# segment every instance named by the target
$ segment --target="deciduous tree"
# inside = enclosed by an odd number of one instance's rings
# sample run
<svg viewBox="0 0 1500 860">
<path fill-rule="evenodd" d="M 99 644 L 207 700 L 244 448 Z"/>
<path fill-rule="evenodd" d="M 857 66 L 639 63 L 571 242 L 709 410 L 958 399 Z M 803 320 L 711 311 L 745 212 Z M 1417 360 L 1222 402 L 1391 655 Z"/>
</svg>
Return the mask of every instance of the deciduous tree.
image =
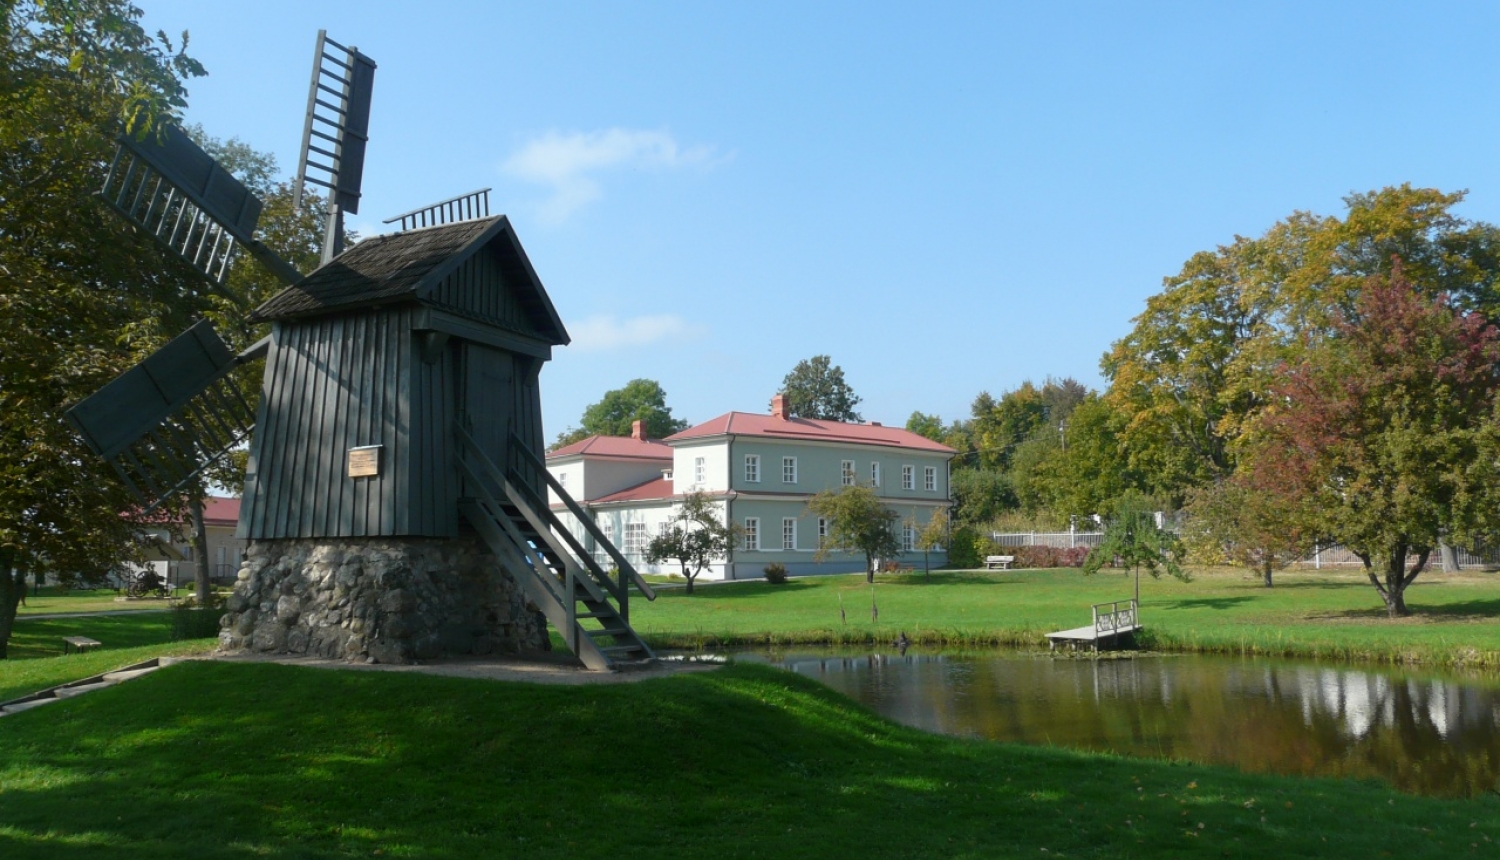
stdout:
<svg viewBox="0 0 1500 860">
<path fill-rule="evenodd" d="M 686 583 L 686 593 L 692 594 L 697 576 L 716 559 L 727 559 L 738 537 L 739 529 L 736 524 L 727 524 L 720 519 L 715 503 L 702 491 L 694 491 L 684 499 L 675 517 L 666 530 L 652 539 L 646 549 L 647 560 L 653 563 L 674 562 L 679 564 Z"/>
<path fill-rule="evenodd" d="M 1245 476 L 1237 475 L 1189 492 L 1185 530 L 1191 543 L 1210 545 L 1229 560 L 1261 573 L 1266 588 L 1273 587 L 1273 573 L 1306 557 L 1315 547 L 1315 533 L 1307 524 L 1306 514 L 1296 500 L 1280 495 L 1257 491 L 1248 485 Z"/>
<path fill-rule="evenodd" d="M 827 537 L 814 555 L 817 560 L 823 560 L 832 551 L 859 552 L 865 556 L 867 581 L 874 583 L 875 561 L 900 556 L 902 549 L 898 527 L 899 515 L 885 505 L 872 488 L 865 486 L 846 486 L 836 490 L 823 490 L 808 503 L 808 511 L 827 520 Z"/>
<path fill-rule="evenodd" d="M 1298 506 L 1311 529 L 1350 548 L 1361 559 L 1391 618 L 1410 614 L 1403 597 L 1445 535 L 1459 544 L 1500 534 L 1500 376 L 1500 335 L 1479 312 L 1466 311 L 1447 295 L 1427 296 L 1413 286 L 1398 260 L 1389 276 L 1370 276 L 1348 307 L 1334 311 L 1330 336 L 1308 340 L 1298 360 L 1287 364 L 1247 442 L 1249 487 Z"/>
<path fill-rule="evenodd" d="M 1158 525 L 1154 508 L 1147 497 L 1137 493 L 1131 493 L 1120 500 L 1116 510 L 1106 521 L 1102 543 L 1091 551 L 1083 566 L 1084 574 L 1096 574 L 1105 564 L 1119 564 L 1134 573 L 1135 600 L 1139 606 L 1140 571 L 1143 567 L 1155 579 L 1166 573 L 1185 582 L 1191 577 L 1181 566 L 1182 546 L 1176 535 Z"/>
<path fill-rule="evenodd" d="M 660 439 L 687 428 L 687 421 L 675 419 L 666 403 L 666 392 L 657 381 L 646 379 L 634 379 L 621 388 L 608 391 L 599 401 L 587 407 L 577 429 L 572 428 L 559 435 L 554 447 L 561 447 L 594 435 L 613 436 L 630 436 L 634 421 L 644 421 L 644 430 L 650 438 Z"/>
<path fill-rule="evenodd" d="M 841 367 L 832 364 L 829 355 L 818 355 L 810 359 L 801 361 L 784 377 L 781 393 L 785 395 L 789 414 L 800 417 L 846 422 L 856 422 L 862 419 L 855 409 L 861 400 L 846 382 Z"/>
<path fill-rule="evenodd" d="M 146 136 L 185 106 L 185 80 L 202 73 L 201 67 L 164 35 L 148 36 L 137 23 L 141 11 L 120 0 L 45 3 L 23 0 L 0 9 L 0 67 L 6 71 L 0 94 L 0 349 L 0 654 L 3 658 L 24 575 L 50 571 L 101 572 L 129 555 L 132 529 L 120 516 L 134 503 L 104 465 L 81 445 L 63 419 L 63 410 L 107 382 L 149 350 L 184 328 L 210 305 L 203 281 L 164 260 L 150 240 L 137 235 L 95 198 L 119 131 Z"/>
</svg>

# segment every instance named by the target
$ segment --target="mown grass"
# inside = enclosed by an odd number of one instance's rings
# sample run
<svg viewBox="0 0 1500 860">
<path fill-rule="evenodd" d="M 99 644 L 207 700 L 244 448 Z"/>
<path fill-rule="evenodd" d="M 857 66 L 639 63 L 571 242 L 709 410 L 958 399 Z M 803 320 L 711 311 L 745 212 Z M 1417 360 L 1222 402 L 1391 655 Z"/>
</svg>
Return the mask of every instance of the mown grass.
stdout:
<svg viewBox="0 0 1500 860">
<path fill-rule="evenodd" d="M 210 651 L 218 644 L 215 638 L 174 641 L 173 612 L 149 612 L 121 615 L 87 615 L 79 617 L 47 619 L 18 619 L 8 646 L 9 659 L 0 662 L 0 702 L 159 656 L 179 656 Z M 83 654 L 62 654 L 66 636 L 85 636 L 101 642 L 100 647 Z"/>
<path fill-rule="evenodd" d="M 658 647 L 685 648 L 779 644 L 854 644 L 891 641 L 902 631 L 919 643 L 966 647 L 1000 645 L 1042 646 L 1047 632 L 1088 625 L 1091 604 L 1131 598 L 1134 581 L 1115 571 L 1086 576 L 1076 569 L 1003 572 L 948 572 L 880 577 L 872 588 L 859 576 L 805 577 L 777 586 L 757 581 L 702 587 L 694 595 L 664 590 L 656 602 L 632 601 L 632 623 Z M 1389 620 L 1376 593 L 1363 574 L 1351 572 L 1294 572 L 1279 574 L 1274 588 L 1264 589 L 1259 579 L 1237 570 L 1198 571 L 1192 582 L 1143 578 L 1141 620 L 1146 629 L 1144 644 L 1159 649 L 1464 666 L 1500 666 L 1500 575 L 1483 573 L 1429 574 L 1419 579 L 1406 594 L 1413 618 Z M 872 620 L 871 601 L 879 608 L 878 620 Z"/>
<path fill-rule="evenodd" d="M 323 670 L 261 664 L 177 665 L 125 684 L 2 719 L 0 733 L 0 855 L 9 858 L 489 857 L 766 858 L 1223 857 L 1492 857 L 1500 834 L 1500 798 L 1457 801 L 1406 796 L 1374 784 L 1245 775 L 1228 770 L 932 736 L 885 721 L 807 678 L 748 664 L 626 685 L 556 687 L 389 673 Z"/>
<path fill-rule="evenodd" d="M 55 587 L 42 588 L 39 596 L 28 593 L 25 605 L 17 607 L 18 616 L 66 613 L 81 613 L 139 611 L 159 611 L 168 605 L 167 600 L 158 598 L 131 600 L 118 600 L 120 593 L 110 589 L 82 590 L 65 591 Z M 190 594 L 190 589 L 177 589 L 174 593 L 179 596 Z"/>
</svg>

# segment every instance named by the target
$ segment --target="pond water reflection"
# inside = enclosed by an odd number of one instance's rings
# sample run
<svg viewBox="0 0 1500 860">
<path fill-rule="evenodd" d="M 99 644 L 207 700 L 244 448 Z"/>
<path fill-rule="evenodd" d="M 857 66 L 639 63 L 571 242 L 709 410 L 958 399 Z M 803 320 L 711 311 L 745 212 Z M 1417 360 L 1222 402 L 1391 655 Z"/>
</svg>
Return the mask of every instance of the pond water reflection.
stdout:
<svg viewBox="0 0 1500 860">
<path fill-rule="evenodd" d="M 821 681 L 891 719 L 932 732 L 1227 765 L 1248 771 L 1384 779 L 1405 791 L 1444 796 L 1468 796 L 1500 789 L 1500 679 L 1459 679 L 1361 668 L 1251 659 L 1187 656 L 1143 656 L 1125 659 L 1064 659 L 1013 653 L 978 656 L 906 654 L 846 656 L 805 651 L 753 656 Z"/>
</svg>

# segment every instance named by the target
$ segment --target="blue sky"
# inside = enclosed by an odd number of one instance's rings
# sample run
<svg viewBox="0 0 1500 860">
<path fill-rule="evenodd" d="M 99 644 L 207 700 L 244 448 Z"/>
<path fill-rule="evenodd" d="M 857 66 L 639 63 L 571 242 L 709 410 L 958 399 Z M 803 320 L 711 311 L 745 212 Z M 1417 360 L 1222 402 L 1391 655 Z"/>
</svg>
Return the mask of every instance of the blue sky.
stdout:
<svg viewBox="0 0 1500 860">
<path fill-rule="evenodd" d="M 826 353 L 845 370 L 866 419 L 901 424 L 913 410 L 963 418 L 974 395 L 1058 375 L 1102 388 L 1098 359 L 1191 254 L 1264 229 L 1297 209 L 1338 215 L 1345 194 L 1403 183 L 1471 192 L 1460 215 L 1500 223 L 1496 38 L 1500 3 L 1181 3 L 401 2 L 139 0 L 148 28 L 191 32 L 190 51 L 211 73 L 191 83 L 189 118 L 220 138 L 238 137 L 294 169 L 317 29 L 378 62 L 362 206 L 350 224 L 371 234 L 387 216 L 489 185 L 493 210 L 509 215 L 575 342 L 558 350 L 542 378 L 546 433 L 553 438 L 605 392 L 639 376 L 661 381 L 675 415 L 696 423 L 730 410 L 762 411 L 797 360 Z"/>
</svg>

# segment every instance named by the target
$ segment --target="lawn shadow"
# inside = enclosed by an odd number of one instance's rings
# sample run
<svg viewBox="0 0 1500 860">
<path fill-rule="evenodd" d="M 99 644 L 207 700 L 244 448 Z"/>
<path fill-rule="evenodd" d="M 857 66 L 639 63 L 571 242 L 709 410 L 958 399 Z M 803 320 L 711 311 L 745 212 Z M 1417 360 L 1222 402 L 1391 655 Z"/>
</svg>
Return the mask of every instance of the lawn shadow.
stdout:
<svg viewBox="0 0 1500 860">
<path fill-rule="evenodd" d="M 1228 610 L 1245 603 L 1251 602 L 1254 598 L 1246 596 L 1238 596 L 1234 597 L 1223 597 L 1184 599 L 1155 604 L 1156 608 L 1173 609 L 1203 609 Z"/>
</svg>

